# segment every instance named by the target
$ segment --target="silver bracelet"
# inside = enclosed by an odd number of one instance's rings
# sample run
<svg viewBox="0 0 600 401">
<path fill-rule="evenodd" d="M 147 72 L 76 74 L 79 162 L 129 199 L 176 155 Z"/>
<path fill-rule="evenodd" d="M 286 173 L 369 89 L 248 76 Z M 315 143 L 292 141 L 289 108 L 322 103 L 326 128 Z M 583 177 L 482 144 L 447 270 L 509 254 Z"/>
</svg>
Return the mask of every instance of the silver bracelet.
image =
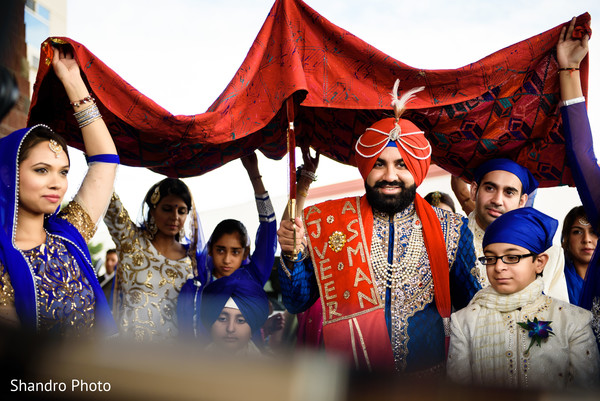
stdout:
<svg viewBox="0 0 600 401">
<path fill-rule="evenodd" d="M 84 127 L 101 118 L 102 118 L 97 106 L 94 102 L 91 106 L 83 110 L 74 113 L 74 116 L 78 124 L 80 129 Z"/>
<path fill-rule="evenodd" d="M 315 173 L 306 169 L 304 165 L 302 165 L 297 168 L 297 175 L 299 175 L 308 178 L 313 182 L 317 180 L 317 177 Z"/>
<path fill-rule="evenodd" d="M 303 176 L 310 179 L 313 182 L 317 180 L 317 177 L 315 173 L 314 172 L 303 169 L 301 171 L 301 176 Z"/>
</svg>

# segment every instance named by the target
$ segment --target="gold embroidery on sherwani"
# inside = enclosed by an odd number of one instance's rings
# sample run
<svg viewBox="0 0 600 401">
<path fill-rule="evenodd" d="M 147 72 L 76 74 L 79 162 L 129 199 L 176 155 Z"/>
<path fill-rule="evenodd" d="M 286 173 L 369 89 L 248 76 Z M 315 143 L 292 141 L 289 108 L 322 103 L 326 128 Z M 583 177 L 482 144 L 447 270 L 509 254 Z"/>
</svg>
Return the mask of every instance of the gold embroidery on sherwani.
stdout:
<svg viewBox="0 0 600 401">
<path fill-rule="evenodd" d="M 391 341 L 397 371 L 405 371 L 407 364 L 409 337 L 408 332 L 408 319 L 412 317 L 433 301 L 434 288 L 428 255 L 424 243 L 420 253 L 411 263 L 416 273 L 406 280 L 397 288 L 391 288 L 391 300 L 392 336 Z M 393 263 L 399 264 L 407 252 L 410 238 L 413 230 L 416 226 L 421 229 L 419 225 L 414 223 L 417 218 L 413 205 L 394 215 L 394 238 Z M 445 238 L 449 264 L 453 264 L 456 257 L 458 242 L 460 238 L 460 216 L 436 210 Z M 374 218 L 372 248 L 379 240 L 379 246 L 387 257 L 390 234 L 389 230 L 390 224 L 388 215 L 374 211 Z M 376 273 L 376 286 L 380 297 L 385 300 L 386 290 L 385 279 Z"/>
<path fill-rule="evenodd" d="M 485 266 L 479 261 L 479 257 L 484 256 L 482 244 L 483 238 L 485 231 L 477 224 L 475 216 L 475 210 L 469 215 L 468 222 L 468 226 L 472 233 L 474 238 L 474 246 L 476 258 L 475 265 L 471 270 L 471 274 L 475 277 L 480 284 L 482 288 L 484 288 L 490 285 L 489 281 L 487 277 L 487 271 Z"/>
<path fill-rule="evenodd" d="M 402 285 L 391 289 L 391 298 L 390 302 L 392 322 L 392 336 L 391 340 L 396 368 L 400 371 L 405 371 L 407 362 L 409 337 L 408 333 L 408 319 L 417 312 L 423 310 L 433 299 L 433 283 L 426 250 L 424 245 L 420 254 L 415 261 L 411 261 L 411 265 L 416 266 L 416 274 Z M 413 229 L 413 222 L 416 216 L 414 209 L 412 206 L 394 216 L 394 238 L 393 263 L 400 263 L 408 247 L 409 239 Z M 372 246 L 378 240 L 385 256 L 387 255 L 390 236 L 389 228 L 390 226 L 389 215 L 374 212 L 374 220 Z M 386 299 L 386 286 L 385 279 L 376 274 L 376 286 L 381 298 Z"/>
</svg>

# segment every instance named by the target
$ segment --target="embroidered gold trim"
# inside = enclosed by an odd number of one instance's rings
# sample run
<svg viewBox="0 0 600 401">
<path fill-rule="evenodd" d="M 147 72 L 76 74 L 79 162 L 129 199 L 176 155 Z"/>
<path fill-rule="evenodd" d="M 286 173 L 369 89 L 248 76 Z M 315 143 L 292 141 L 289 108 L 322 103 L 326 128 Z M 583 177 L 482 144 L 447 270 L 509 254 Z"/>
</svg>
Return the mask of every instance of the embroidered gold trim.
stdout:
<svg viewBox="0 0 600 401">
<path fill-rule="evenodd" d="M 384 308 L 383 299 L 376 287 L 375 295 L 377 299 L 377 305 L 367 309 L 354 313 L 330 319 L 328 317 L 328 312 L 326 303 L 322 302 L 323 326 L 370 313 L 375 310 Z M 307 235 L 309 246 L 310 257 L 317 282 L 319 290 L 320 296 L 323 297 L 321 277 L 319 271 L 319 260 L 322 260 L 319 256 L 313 241 L 318 241 L 321 233 L 321 228 L 318 228 L 319 235 L 315 236 L 314 233 Z M 342 202 L 352 199 L 356 200 L 356 215 L 360 229 L 360 233 L 362 240 L 362 245 L 366 250 L 368 268 L 372 279 L 375 280 L 375 276 L 373 271 L 368 248 L 362 219 L 361 202 L 361 198 L 357 196 L 339 200 Z M 309 207 L 309 211 L 303 214 L 303 222 L 305 227 L 309 227 L 312 222 L 321 220 L 311 216 L 315 214 L 319 215 L 322 211 L 315 205 Z"/>
<path fill-rule="evenodd" d="M 7 271 L 0 262 L 0 306 L 14 307 L 14 290 Z"/>
<path fill-rule="evenodd" d="M 59 217 L 69 221 L 80 233 L 84 238 L 86 242 L 90 242 L 96 231 L 96 226 L 87 212 L 77 201 L 72 201 L 59 212 Z"/>
<path fill-rule="evenodd" d="M 359 369 L 359 360 L 358 362 L 356 343 L 353 327 L 353 319 L 349 319 L 348 321 L 350 334 L 351 346 L 355 363 L 356 369 Z"/>
<path fill-rule="evenodd" d="M 359 326 L 358 322 L 354 317 L 353 320 L 357 331 L 363 352 L 364 357 L 369 371 L 373 370 L 372 369 L 370 361 L 362 333 Z"/>
<path fill-rule="evenodd" d="M 68 44 L 68 42 L 62 39 L 55 37 L 49 39 L 54 43 L 63 45 Z"/>
<path fill-rule="evenodd" d="M 411 265 L 419 266 L 414 276 L 403 285 L 390 289 L 390 311 L 392 318 L 392 333 L 391 342 L 396 370 L 402 372 L 406 370 L 409 351 L 408 346 L 410 339 L 408 332 L 408 325 L 409 319 L 422 310 L 433 301 L 433 282 L 428 257 L 425 247 L 421 246 L 418 255 L 412 255 Z M 412 206 L 393 216 L 393 224 L 390 224 L 390 217 L 386 214 L 374 213 L 373 234 L 371 245 L 372 253 L 377 241 L 381 242 L 384 255 L 384 262 L 387 262 L 387 246 L 394 246 L 392 262 L 398 264 L 407 256 L 411 234 L 416 229 L 413 223 L 417 213 Z M 383 300 L 386 295 L 386 281 L 374 267 L 378 293 Z M 390 228 L 394 230 L 394 242 L 390 245 Z M 374 264 L 374 253 L 370 263 Z"/>
</svg>

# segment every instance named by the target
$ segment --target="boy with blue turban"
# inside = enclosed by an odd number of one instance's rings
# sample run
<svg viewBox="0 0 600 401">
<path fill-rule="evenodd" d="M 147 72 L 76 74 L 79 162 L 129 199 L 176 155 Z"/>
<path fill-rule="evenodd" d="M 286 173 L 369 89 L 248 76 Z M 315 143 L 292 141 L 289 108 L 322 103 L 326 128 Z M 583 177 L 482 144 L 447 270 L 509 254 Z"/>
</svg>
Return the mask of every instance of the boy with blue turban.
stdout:
<svg viewBox="0 0 600 401">
<path fill-rule="evenodd" d="M 473 243 L 476 255 L 479 260 L 483 255 L 482 239 L 489 225 L 505 213 L 515 209 L 532 206 L 534 197 L 538 187 L 538 182 L 528 169 L 509 159 L 504 158 L 490 159 L 479 166 L 474 172 L 474 179 L 470 189 L 470 196 L 476 208 L 468 216 L 468 226 L 473 234 Z M 563 273 L 564 257 L 560 245 L 553 245 L 545 251 L 549 258 L 545 268 L 544 280 L 544 292 L 552 297 L 565 301 L 569 301 L 564 271 Z M 486 266 L 477 261 L 475 268 L 470 271 L 483 288 L 489 286 L 486 270 Z"/>
<path fill-rule="evenodd" d="M 225 276 L 208 284 L 203 291 L 200 312 L 200 317 L 205 328 L 210 334 L 212 340 L 207 349 L 222 351 L 232 354 L 249 356 L 262 354 L 259 349 L 252 340 L 252 336 L 257 333 L 266 321 L 269 313 L 269 303 L 266 293 L 257 281 L 236 272 L 230 276 Z"/>
<path fill-rule="evenodd" d="M 545 295 L 541 275 L 548 260 L 547 250 L 550 246 L 558 225 L 556 220 L 530 207 L 514 209 L 500 216 L 487 227 L 483 240 L 484 256 L 479 259 L 486 267 L 490 285 L 477 293 L 467 307 L 453 314 L 451 318 L 451 336 L 447 367 L 448 376 L 454 381 L 465 384 L 528 388 L 564 388 L 568 386 L 590 387 L 596 383 L 600 372 L 598 351 L 590 324 L 592 316 L 589 311 Z"/>
</svg>

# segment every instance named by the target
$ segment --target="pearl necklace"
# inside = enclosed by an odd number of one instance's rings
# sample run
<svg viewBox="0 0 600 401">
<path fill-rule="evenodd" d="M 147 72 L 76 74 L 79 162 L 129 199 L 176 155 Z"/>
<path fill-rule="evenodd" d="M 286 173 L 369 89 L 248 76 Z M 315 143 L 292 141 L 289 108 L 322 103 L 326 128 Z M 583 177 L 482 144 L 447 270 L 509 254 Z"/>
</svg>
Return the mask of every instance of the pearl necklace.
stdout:
<svg viewBox="0 0 600 401">
<path fill-rule="evenodd" d="M 372 265 L 377 277 L 384 279 L 386 287 L 395 289 L 408 284 L 418 275 L 419 268 L 419 264 L 424 247 L 421 220 L 415 219 L 407 248 L 402 257 L 400 263 L 393 263 L 391 264 L 387 262 L 387 255 L 384 253 L 381 241 L 377 240 L 372 244 L 372 253 L 371 257 Z"/>
</svg>

